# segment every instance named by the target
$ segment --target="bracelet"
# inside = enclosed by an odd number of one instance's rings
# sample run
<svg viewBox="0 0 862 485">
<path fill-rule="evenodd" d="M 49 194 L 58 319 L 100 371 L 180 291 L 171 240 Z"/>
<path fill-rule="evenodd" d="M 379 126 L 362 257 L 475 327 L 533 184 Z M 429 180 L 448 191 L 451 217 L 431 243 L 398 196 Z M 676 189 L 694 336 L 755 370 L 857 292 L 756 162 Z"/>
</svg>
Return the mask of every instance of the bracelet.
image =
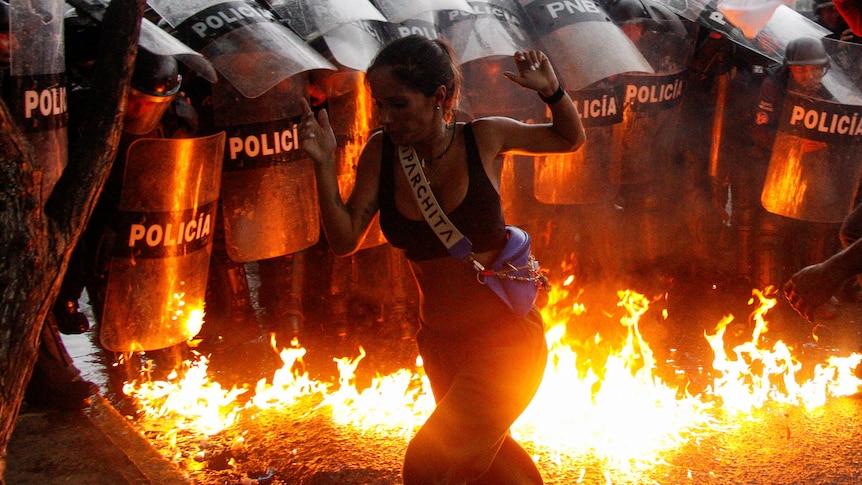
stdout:
<svg viewBox="0 0 862 485">
<path fill-rule="evenodd" d="M 563 83 L 559 83 L 558 89 L 551 95 L 547 97 L 538 92 L 537 93 L 539 96 L 546 104 L 551 105 L 557 103 L 566 93 L 566 92 L 562 84 Z"/>
</svg>

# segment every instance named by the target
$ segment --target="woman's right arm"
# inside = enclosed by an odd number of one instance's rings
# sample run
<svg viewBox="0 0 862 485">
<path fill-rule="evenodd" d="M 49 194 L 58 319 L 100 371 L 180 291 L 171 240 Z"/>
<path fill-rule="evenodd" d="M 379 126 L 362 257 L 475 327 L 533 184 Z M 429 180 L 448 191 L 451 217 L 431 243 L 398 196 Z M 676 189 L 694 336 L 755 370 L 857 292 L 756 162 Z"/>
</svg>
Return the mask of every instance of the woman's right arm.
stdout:
<svg viewBox="0 0 862 485">
<path fill-rule="evenodd" d="M 300 145 L 313 160 L 315 172 L 321 219 L 325 235 L 332 251 L 338 256 L 346 256 L 355 252 L 363 241 L 372 220 L 378 209 L 378 193 L 381 145 L 380 136 L 372 136 L 362 151 L 357 167 L 356 180 L 348 201 L 344 203 L 340 193 L 337 179 L 336 138 L 330 125 L 327 113 L 323 109 L 316 118 L 306 102 L 304 115 L 299 127 Z"/>
</svg>

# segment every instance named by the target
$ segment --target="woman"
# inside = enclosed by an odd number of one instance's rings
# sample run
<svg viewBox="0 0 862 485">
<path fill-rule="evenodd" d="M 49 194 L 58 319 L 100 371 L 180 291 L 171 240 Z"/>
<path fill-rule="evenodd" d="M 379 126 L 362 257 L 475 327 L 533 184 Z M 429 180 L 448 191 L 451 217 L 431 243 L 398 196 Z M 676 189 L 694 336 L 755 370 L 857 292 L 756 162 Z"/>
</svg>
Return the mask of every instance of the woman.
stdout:
<svg viewBox="0 0 862 485">
<path fill-rule="evenodd" d="M 554 123 L 529 125 L 506 117 L 481 118 L 465 124 L 452 122 L 460 85 L 460 73 L 450 46 L 445 42 L 412 35 L 390 43 L 377 56 L 366 73 L 383 130 L 372 134 L 360 156 L 354 188 L 346 204 L 342 203 L 335 175 L 335 138 L 324 110 L 316 117 L 308 107 L 300 127 L 301 146 L 315 162 L 322 221 L 327 240 L 335 254 L 348 255 L 358 248 L 374 215 L 379 211 L 381 228 L 390 244 L 404 250 L 420 289 L 420 329 L 415 339 L 438 406 L 409 444 L 402 471 L 405 485 L 425 483 L 487 483 L 500 484 L 543 483 L 532 458 L 507 434 L 510 426 L 528 405 L 542 380 L 547 352 L 541 316 L 535 308 L 525 317 L 517 317 L 491 290 L 477 282 L 477 275 L 470 263 L 451 257 L 424 219 L 396 154 L 396 146 L 414 147 L 436 198 L 455 226 L 472 241 L 476 259 L 488 267 L 507 241 L 499 191 L 504 153 L 541 153 L 573 151 L 586 141 L 578 111 L 560 84 L 546 55 L 538 51 L 519 52 L 514 55 L 517 71 L 503 74 L 523 87 L 537 91 L 549 104 Z"/>
</svg>

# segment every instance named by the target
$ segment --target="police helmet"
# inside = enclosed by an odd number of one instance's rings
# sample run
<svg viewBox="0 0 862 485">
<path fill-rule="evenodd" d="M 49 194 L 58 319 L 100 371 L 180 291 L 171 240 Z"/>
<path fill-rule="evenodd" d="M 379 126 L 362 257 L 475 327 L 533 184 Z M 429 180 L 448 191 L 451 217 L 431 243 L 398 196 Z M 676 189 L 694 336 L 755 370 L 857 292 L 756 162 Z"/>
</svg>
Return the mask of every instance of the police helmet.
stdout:
<svg viewBox="0 0 862 485">
<path fill-rule="evenodd" d="M 174 99 L 180 88 L 181 80 L 177 63 L 173 56 L 167 56 L 157 55 L 139 46 L 135 64 L 135 68 L 130 83 L 131 87 L 127 101 L 123 130 L 134 135 L 143 135 L 151 132 L 157 128 L 162 117 Z"/>
<path fill-rule="evenodd" d="M 785 64 L 789 66 L 820 65 L 828 65 L 829 58 L 821 41 L 814 37 L 806 36 L 793 39 L 787 45 L 785 51 Z"/>
<path fill-rule="evenodd" d="M 130 83 L 132 88 L 150 96 L 172 96 L 179 90 L 181 78 L 179 72 L 177 62 L 173 56 L 154 54 L 139 46 L 135 62 L 134 71 Z"/>
<path fill-rule="evenodd" d="M 641 0 L 609 0 L 606 2 L 608 13 L 615 22 L 625 22 L 640 19 L 645 19 L 650 18 L 649 13 Z"/>
<path fill-rule="evenodd" d="M 664 21 L 669 25 L 669 29 L 675 32 L 684 33 L 685 29 L 679 17 L 665 5 L 649 0 L 607 0 L 605 4 L 609 15 L 616 23 L 620 24 L 633 21 L 645 19 Z"/>
<path fill-rule="evenodd" d="M 663 5 L 649 0 L 606 0 L 605 4 L 609 14 L 613 20 L 620 23 L 640 19 L 667 20 L 678 20 L 677 15 Z"/>
</svg>

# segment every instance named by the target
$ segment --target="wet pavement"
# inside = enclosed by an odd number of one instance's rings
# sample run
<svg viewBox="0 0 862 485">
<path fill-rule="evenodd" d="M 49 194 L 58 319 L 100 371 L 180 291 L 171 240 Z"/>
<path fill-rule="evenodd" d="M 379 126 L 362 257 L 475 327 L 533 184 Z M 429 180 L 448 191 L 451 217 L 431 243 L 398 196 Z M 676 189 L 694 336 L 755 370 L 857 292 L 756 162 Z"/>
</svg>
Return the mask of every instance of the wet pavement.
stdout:
<svg viewBox="0 0 862 485">
<path fill-rule="evenodd" d="M 109 402 L 99 395 L 94 395 L 90 406 L 82 411 L 43 410 L 25 407 L 19 416 L 8 449 L 6 479 L 7 485 L 49 485 L 56 484 L 95 485 L 99 484 L 126 485 L 178 485 L 191 483 L 184 473 L 152 447 L 149 442 L 132 427 L 126 417 L 120 415 Z"/>
</svg>

